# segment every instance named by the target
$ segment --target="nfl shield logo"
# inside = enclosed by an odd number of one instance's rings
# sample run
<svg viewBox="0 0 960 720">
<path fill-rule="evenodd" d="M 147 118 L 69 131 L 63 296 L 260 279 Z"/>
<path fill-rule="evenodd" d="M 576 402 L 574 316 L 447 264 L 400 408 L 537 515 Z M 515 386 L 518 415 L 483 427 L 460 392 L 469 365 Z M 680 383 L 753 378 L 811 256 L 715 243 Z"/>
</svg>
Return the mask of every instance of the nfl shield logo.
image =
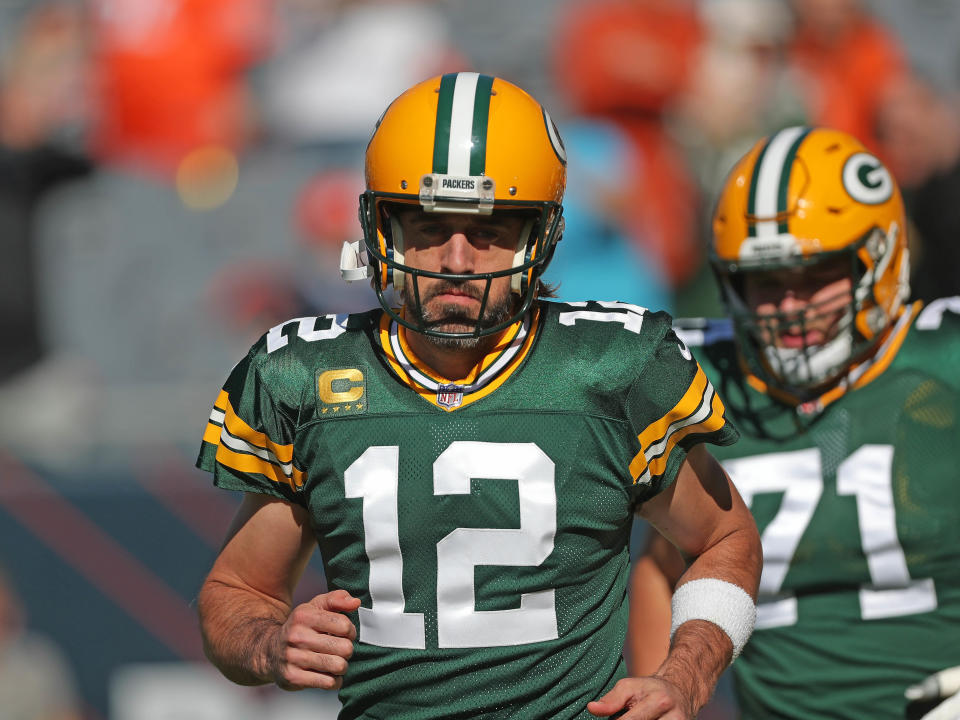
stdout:
<svg viewBox="0 0 960 720">
<path fill-rule="evenodd" d="M 460 385 L 450 384 L 448 385 L 440 385 L 437 390 L 437 401 L 440 406 L 449 409 L 456 408 L 462 403 L 463 397 L 463 389 Z"/>
</svg>

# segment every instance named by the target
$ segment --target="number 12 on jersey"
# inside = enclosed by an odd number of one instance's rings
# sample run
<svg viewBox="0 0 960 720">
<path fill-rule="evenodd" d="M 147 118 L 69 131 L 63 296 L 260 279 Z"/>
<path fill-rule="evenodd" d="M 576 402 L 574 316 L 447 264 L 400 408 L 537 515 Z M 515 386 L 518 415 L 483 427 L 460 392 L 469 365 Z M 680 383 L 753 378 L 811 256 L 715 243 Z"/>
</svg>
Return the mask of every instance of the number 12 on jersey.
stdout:
<svg viewBox="0 0 960 720">
<path fill-rule="evenodd" d="M 556 494 L 553 461 L 534 443 L 497 443 L 457 441 L 442 452 L 433 465 L 434 495 L 470 494 L 471 478 L 516 479 L 519 487 L 520 528 L 456 528 L 436 544 L 437 566 L 436 586 L 438 642 L 440 648 L 490 647 L 531 643 L 558 638 L 554 588 L 520 594 L 520 608 L 480 612 L 475 609 L 474 568 L 479 565 L 514 566 L 539 566 L 553 552 L 556 529 Z M 398 518 L 399 450 L 397 446 L 370 446 L 345 472 L 345 492 L 347 498 L 362 498 L 365 549 L 369 564 L 370 608 L 359 608 L 359 641 L 379 646 L 418 649 L 426 648 L 424 614 L 406 611 L 402 582 L 403 564 Z"/>
</svg>

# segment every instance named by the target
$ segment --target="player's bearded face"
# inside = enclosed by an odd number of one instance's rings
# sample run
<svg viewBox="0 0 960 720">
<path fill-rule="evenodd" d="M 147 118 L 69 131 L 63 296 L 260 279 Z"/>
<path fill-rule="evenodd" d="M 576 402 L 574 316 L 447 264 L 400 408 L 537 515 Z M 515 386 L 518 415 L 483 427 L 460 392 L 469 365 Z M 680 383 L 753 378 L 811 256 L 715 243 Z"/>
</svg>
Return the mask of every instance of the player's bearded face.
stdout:
<svg viewBox="0 0 960 720">
<path fill-rule="evenodd" d="M 510 292 L 510 278 L 506 276 L 472 279 L 487 273 L 498 273 L 510 269 L 529 217 L 523 214 L 503 212 L 490 215 L 478 215 L 405 211 L 397 215 L 405 246 L 405 263 L 416 269 L 445 274 L 452 277 L 440 278 L 409 274 L 402 289 L 407 316 L 428 330 L 447 333 L 469 333 L 503 324 L 514 314 L 517 298 Z M 480 338 L 448 338 L 429 336 L 430 342 L 447 347 L 475 347 L 481 342 Z"/>
<path fill-rule="evenodd" d="M 510 292 L 505 279 L 501 278 L 493 281 L 482 317 L 478 320 L 479 307 L 482 302 L 486 281 L 474 281 L 454 282 L 443 280 L 432 281 L 420 279 L 420 302 L 418 306 L 413 292 L 405 292 L 404 297 L 407 313 L 424 324 L 427 329 L 451 333 L 473 332 L 477 329 L 486 329 L 504 322 L 513 314 L 516 300 Z M 474 347 L 480 342 L 481 338 L 444 338 L 431 336 L 430 341 L 436 344 L 449 347 Z M 458 297 L 474 301 L 469 304 L 460 301 L 450 302 L 451 297 Z"/>
</svg>

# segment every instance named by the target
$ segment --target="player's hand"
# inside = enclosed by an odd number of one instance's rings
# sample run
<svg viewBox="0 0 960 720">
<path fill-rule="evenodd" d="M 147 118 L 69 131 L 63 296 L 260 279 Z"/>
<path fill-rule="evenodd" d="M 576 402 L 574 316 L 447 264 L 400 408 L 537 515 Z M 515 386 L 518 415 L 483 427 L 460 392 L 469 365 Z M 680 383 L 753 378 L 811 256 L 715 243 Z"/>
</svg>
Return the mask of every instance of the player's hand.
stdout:
<svg viewBox="0 0 960 720">
<path fill-rule="evenodd" d="M 622 720 L 691 720 L 694 713 L 689 701 L 676 686 L 658 677 L 623 678 L 604 696 L 595 701 L 588 703 L 587 709 L 591 714 L 602 717 L 607 717 L 621 711 L 627 710 L 621 717 Z"/>
<path fill-rule="evenodd" d="M 355 626 L 346 613 L 355 611 L 361 602 L 342 589 L 315 596 L 309 602 L 296 606 L 272 639 L 269 653 L 270 671 L 277 685 L 285 690 L 297 690 L 307 688 L 338 689 L 347 670 L 348 660 L 353 655 L 353 643 L 356 638 Z"/>
</svg>

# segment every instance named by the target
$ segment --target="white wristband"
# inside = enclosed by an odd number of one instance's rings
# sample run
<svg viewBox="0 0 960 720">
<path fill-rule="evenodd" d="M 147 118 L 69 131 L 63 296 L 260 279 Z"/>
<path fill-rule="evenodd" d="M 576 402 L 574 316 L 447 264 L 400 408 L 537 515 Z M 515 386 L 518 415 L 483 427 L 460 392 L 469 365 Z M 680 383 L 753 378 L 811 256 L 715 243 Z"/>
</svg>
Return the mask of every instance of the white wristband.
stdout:
<svg viewBox="0 0 960 720">
<path fill-rule="evenodd" d="M 712 578 L 703 578 L 690 581 L 677 588 L 673 595 L 672 606 L 671 641 L 679 626 L 690 620 L 704 620 L 719 626 L 730 638 L 733 645 L 733 659 L 738 657 L 750 636 L 756 620 L 756 606 L 748 594 L 741 588 L 729 582 Z"/>
</svg>

